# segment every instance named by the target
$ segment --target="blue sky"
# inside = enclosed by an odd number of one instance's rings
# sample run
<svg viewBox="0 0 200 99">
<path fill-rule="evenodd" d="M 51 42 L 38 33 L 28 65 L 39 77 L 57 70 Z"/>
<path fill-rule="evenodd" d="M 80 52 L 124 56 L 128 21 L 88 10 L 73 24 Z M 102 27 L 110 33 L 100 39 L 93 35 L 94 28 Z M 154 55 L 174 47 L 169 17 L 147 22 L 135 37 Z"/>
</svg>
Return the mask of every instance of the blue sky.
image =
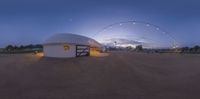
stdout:
<svg viewBox="0 0 200 99">
<path fill-rule="evenodd" d="M 56 33 L 73 33 L 80 34 L 88 36 L 92 36 L 100 30 L 107 25 L 117 22 L 121 21 L 136 20 L 149 22 L 158 25 L 166 30 L 177 39 L 177 41 L 181 43 L 182 46 L 186 46 L 200 44 L 200 27 L 200 1 L 196 0 L 0 0 L 0 34 L 1 32 L 0 41 L 0 47 L 3 47 L 9 44 L 32 44 L 41 43 L 48 37 Z"/>
</svg>

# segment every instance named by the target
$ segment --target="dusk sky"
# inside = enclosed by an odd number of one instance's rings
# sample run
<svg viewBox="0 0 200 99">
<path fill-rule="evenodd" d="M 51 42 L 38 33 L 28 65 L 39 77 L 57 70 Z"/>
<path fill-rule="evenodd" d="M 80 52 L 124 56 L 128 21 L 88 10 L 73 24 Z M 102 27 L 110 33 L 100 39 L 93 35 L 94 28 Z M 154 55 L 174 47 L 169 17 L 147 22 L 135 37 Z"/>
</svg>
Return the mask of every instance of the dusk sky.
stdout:
<svg viewBox="0 0 200 99">
<path fill-rule="evenodd" d="M 34 44 L 41 43 L 47 38 L 52 35 L 56 33 L 74 33 L 83 35 L 91 37 L 100 30 L 104 27 L 108 25 L 116 22 L 133 20 L 149 22 L 157 25 L 163 28 L 169 32 L 182 46 L 187 46 L 200 45 L 200 0 L 0 0 L 0 34 L 1 32 L 0 41 L 0 47 L 3 47 L 9 44 Z"/>
</svg>

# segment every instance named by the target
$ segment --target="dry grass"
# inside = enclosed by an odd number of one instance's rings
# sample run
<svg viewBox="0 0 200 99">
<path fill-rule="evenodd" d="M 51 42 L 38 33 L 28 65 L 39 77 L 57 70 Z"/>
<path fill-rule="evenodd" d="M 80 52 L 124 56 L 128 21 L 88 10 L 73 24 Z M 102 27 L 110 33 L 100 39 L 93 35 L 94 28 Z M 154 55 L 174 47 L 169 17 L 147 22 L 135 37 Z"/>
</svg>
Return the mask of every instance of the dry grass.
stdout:
<svg viewBox="0 0 200 99">
<path fill-rule="evenodd" d="M 114 52 L 106 57 L 86 57 L 66 59 L 42 58 L 42 57 L 29 54 L 3 55 L 0 55 L 0 99 L 200 99 L 200 55 L 187 55 L 165 54 L 144 54 L 140 53 Z"/>
</svg>

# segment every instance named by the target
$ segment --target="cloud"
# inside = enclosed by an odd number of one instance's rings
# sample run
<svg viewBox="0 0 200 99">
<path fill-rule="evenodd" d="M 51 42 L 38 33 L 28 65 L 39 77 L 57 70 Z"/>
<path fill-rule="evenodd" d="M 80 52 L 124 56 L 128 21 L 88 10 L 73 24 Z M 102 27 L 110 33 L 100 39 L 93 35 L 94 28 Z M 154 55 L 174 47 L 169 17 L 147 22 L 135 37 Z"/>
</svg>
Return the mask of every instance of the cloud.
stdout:
<svg viewBox="0 0 200 99">
<path fill-rule="evenodd" d="M 155 43 L 145 42 L 138 41 L 132 40 L 121 38 L 113 38 L 105 40 L 102 44 L 106 46 L 114 46 L 127 47 L 127 46 L 136 47 L 137 45 L 141 45 L 145 48 L 151 48 L 156 47 L 154 48 L 159 48 L 159 45 L 155 45 Z"/>
<path fill-rule="evenodd" d="M 121 46 L 134 46 L 141 45 L 145 44 L 142 42 L 131 40 L 120 38 L 110 38 L 112 39 L 108 39 L 103 42 L 104 45 L 109 46 L 116 46 L 114 45 Z"/>
<path fill-rule="evenodd" d="M 105 41 L 113 43 L 116 42 L 118 44 L 133 44 L 138 45 L 142 44 L 142 42 L 131 40 L 119 38 L 111 38 L 113 39 L 109 39 Z"/>
</svg>

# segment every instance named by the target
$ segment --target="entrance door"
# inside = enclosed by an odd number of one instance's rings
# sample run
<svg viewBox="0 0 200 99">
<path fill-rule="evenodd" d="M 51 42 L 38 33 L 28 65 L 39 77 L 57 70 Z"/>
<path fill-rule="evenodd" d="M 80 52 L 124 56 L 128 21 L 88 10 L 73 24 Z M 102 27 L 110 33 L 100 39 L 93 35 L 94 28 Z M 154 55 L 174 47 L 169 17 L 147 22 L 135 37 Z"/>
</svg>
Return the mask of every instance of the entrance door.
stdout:
<svg viewBox="0 0 200 99">
<path fill-rule="evenodd" d="M 76 57 L 87 56 L 91 55 L 90 54 L 89 51 L 90 53 L 90 47 L 85 45 L 76 45 Z"/>
</svg>

